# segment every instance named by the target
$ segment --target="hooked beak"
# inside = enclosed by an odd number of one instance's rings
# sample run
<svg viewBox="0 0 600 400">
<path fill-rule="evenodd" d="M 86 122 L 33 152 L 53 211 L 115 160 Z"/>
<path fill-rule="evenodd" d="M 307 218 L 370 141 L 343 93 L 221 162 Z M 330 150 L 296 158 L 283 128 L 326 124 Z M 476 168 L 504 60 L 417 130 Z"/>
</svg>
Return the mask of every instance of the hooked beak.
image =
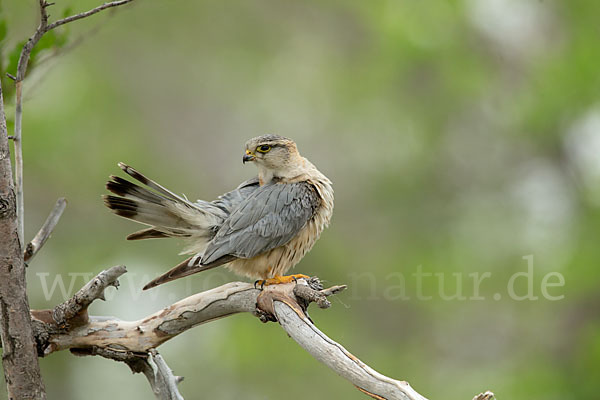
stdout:
<svg viewBox="0 0 600 400">
<path fill-rule="evenodd" d="M 255 160 L 255 156 L 250 150 L 246 150 L 246 152 L 244 156 L 243 157 L 243 163 L 245 164 L 246 162 L 253 161 Z"/>
</svg>

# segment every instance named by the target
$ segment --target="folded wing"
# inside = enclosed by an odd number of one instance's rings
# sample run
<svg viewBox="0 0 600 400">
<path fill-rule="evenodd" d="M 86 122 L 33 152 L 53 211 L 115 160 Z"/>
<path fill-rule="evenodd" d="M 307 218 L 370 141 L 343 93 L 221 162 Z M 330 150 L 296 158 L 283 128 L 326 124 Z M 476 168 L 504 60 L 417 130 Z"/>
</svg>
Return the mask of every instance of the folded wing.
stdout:
<svg viewBox="0 0 600 400">
<path fill-rule="evenodd" d="M 317 192 L 312 185 L 306 182 L 283 184 L 275 183 L 262 186 L 244 200 L 223 223 L 212 240 L 208 244 L 201 258 L 201 264 L 205 265 L 213 263 L 223 257 L 232 256 L 239 258 L 251 258 L 285 244 L 294 238 L 313 216 L 320 203 L 320 199 Z"/>
</svg>

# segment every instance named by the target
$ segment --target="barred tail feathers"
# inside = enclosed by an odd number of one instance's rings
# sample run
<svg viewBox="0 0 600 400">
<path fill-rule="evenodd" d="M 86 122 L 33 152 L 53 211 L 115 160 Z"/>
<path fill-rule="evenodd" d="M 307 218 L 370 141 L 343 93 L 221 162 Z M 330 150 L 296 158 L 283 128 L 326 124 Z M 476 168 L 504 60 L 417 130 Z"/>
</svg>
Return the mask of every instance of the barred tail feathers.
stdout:
<svg viewBox="0 0 600 400">
<path fill-rule="evenodd" d="M 143 187 L 116 176 L 111 176 L 106 185 L 107 190 L 116 195 L 104 195 L 103 199 L 105 204 L 111 211 L 120 216 L 149 226 L 151 227 L 128 235 L 128 240 L 137 240 L 150 238 L 173 237 L 187 237 L 210 238 L 214 233 L 214 227 L 220 225 L 226 217 L 225 211 L 208 202 L 193 203 L 177 195 L 123 163 L 119 163 L 120 167 L 129 175 L 149 188 Z"/>
</svg>

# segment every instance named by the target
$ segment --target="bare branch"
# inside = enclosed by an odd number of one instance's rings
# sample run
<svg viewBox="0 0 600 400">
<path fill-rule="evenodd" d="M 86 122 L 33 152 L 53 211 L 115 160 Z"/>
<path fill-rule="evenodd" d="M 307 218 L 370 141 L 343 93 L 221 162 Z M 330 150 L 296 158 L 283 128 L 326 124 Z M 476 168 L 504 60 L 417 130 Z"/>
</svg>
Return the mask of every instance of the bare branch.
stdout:
<svg viewBox="0 0 600 400">
<path fill-rule="evenodd" d="M 24 204 L 23 181 L 23 167 L 22 144 L 21 134 L 22 114 L 22 82 L 17 79 L 16 84 L 16 100 L 15 125 L 13 139 L 15 155 L 15 188 L 17 217 L 17 232 L 20 245 L 21 247 L 24 243 Z"/>
<path fill-rule="evenodd" d="M 362 392 L 379 399 L 426 400 L 403 381 L 398 381 L 380 374 L 359 360 L 339 344 L 329 338 L 314 325 L 304 312 L 311 301 L 326 309 L 330 304 L 325 297 L 342 291 L 346 286 L 337 286 L 323 290 L 317 278 L 301 279 L 296 283 L 267 286 L 262 291 L 247 283 L 234 282 L 186 298 L 138 321 L 122 321 L 111 318 L 89 317 L 83 311 L 108 285 L 125 272 L 114 267 L 97 276 L 71 299 L 55 309 L 73 309 L 69 313 L 63 312 L 60 317 L 54 310 L 52 316 L 54 321 L 66 321 L 66 329 L 47 329 L 44 337 L 46 354 L 60 350 L 69 349 L 76 353 L 106 355 L 128 359 L 146 354 L 166 341 L 195 326 L 240 312 L 249 312 L 260 317 L 262 321 L 274 320 L 279 322 L 282 327 L 291 337 L 314 357 L 354 384 Z M 32 311 L 32 318 L 40 320 L 40 314 Z M 111 279 L 100 278 L 111 275 Z M 167 382 L 175 382 L 170 377 Z M 173 400 L 179 397 L 166 397 Z"/>
<path fill-rule="evenodd" d="M 156 397 L 160 399 L 169 400 L 183 400 L 183 398 L 180 394 L 177 387 L 177 383 L 181 382 L 184 379 L 173 375 L 172 371 L 168 366 L 160 354 L 156 350 L 152 349 L 148 354 L 148 356 L 144 363 L 144 369 L 142 371 L 148 380 Z"/>
<path fill-rule="evenodd" d="M 164 400 L 184 400 L 178 391 L 177 384 L 184 379 L 178 376 L 174 376 L 172 372 L 160 354 L 154 349 L 149 350 L 146 354 L 106 348 L 93 347 L 88 349 L 72 349 L 71 352 L 78 356 L 91 356 L 96 355 L 117 361 L 126 363 L 134 373 L 143 373 L 147 379 L 157 399 Z"/>
<path fill-rule="evenodd" d="M 47 31 L 48 23 L 48 15 L 46 9 L 49 5 L 45 0 L 39 0 L 40 12 L 40 24 L 34 33 L 25 44 L 20 54 L 17 69 L 16 79 L 17 85 L 24 80 L 30 56 L 32 50 Z M 18 86 L 17 88 L 18 92 L 20 90 Z"/>
<path fill-rule="evenodd" d="M 73 21 L 88 17 L 106 9 L 123 5 L 131 2 L 134 0 L 118 0 L 120 1 L 115 1 L 104 4 L 88 11 L 73 15 L 57 21 L 48 25 L 47 30 L 51 30 L 57 27 Z"/>
<path fill-rule="evenodd" d="M 122 275 L 127 272 L 125 266 L 120 265 L 111 268 L 100 273 L 83 287 L 71 298 L 65 302 L 56 306 L 52 311 L 52 316 L 55 323 L 60 327 L 64 327 L 69 325 L 73 325 L 73 320 L 77 318 L 77 325 L 82 325 L 88 323 L 87 309 L 92 302 L 98 299 L 105 300 L 104 292 L 107 287 L 111 286 L 118 287 L 119 285 L 118 278 Z"/>
<path fill-rule="evenodd" d="M 15 154 L 15 183 L 17 211 L 18 236 L 22 245 L 24 242 L 24 207 L 23 174 L 22 137 L 22 121 L 23 81 L 25 77 L 32 50 L 44 35 L 47 32 L 57 27 L 95 14 L 103 10 L 132 2 L 134 0 L 123 0 L 106 3 L 91 10 L 62 19 L 48 25 L 48 14 L 46 9 L 55 3 L 49 3 L 44 0 L 39 0 L 40 18 L 40 24 L 34 33 L 24 45 L 19 58 L 15 79 L 16 94 L 15 125 L 13 139 Z"/>
<path fill-rule="evenodd" d="M 322 309 L 331 306 L 324 296 L 342 291 L 347 286 L 338 286 L 323 290 L 319 282 L 310 277 L 310 281 L 300 280 L 297 285 L 293 287 L 292 294 L 301 301 L 296 301 L 284 285 L 278 285 L 273 291 L 261 293 L 257 300 L 257 306 L 259 310 L 271 315 L 270 320 L 276 320 L 288 334 L 294 340 L 315 358 L 352 383 L 362 392 L 376 399 L 403 400 L 428 400 L 412 389 L 406 381 L 398 381 L 378 373 L 349 352 L 342 346 L 331 339 L 317 328 L 305 313 L 306 308 L 310 302 L 316 302 Z"/>
<path fill-rule="evenodd" d="M 256 309 L 256 299 L 260 291 L 247 283 L 233 282 L 211 290 L 193 295 L 167 307 L 138 321 L 124 321 L 91 316 L 87 324 L 78 326 L 65 332 L 60 332 L 49 337 L 47 346 L 51 346 L 53 351 L 75 348 L 87 348 L 95 346 L 115 348 L 140 353 L 144 353 L 185 331 L 197 325 L 239 312 L 249 312 L 254 313 Z"/>
<path fill-rule="evenodd" d="M 46 9 L 48 5 L 44 0 L 39 0 L 40 10 L 40 24 L 34 33 L 25 44 L 20 54 L 18 63 L 15 83 L 16 91 L 15 125 L 13 139 L 15 154 L 15 183 L 17 211 L 18 236 L 22 246 L 24 243 L 24 203 L 23 180 L 23 167 L 22 144 L 22 82 L 25 76 L 31 52 L 35 46 L 43 36 L 47 30 L 48 16 Z"/>
<path fill-rule="evenodd" d="M 406 382 L 392 379 L 377 372 L 361 361 L 336 342 L 331 339 L 318 329 L 306 316 L 300 315 L 294 307 L 285 302 L 276 300 L 274 304 L 274 313 L 283 329 L 302 347 L 315 358 L 333 370 L 342 377 L 348 380 L 364 393 L 376 399 L 421 400 L 427 400 L 417 392 Z"/>
<path fill-rule="evenodd" d="M 66 206 L 67 202 L 65 198 L 59 198 L 56 203 L 53 209 L 36 235 L 31 242 L 27 244 L 24 254 L 24 261 L 27 262 L 31 260 L 43 246 L 51 235 L 61 216 Z"/>
</svg>

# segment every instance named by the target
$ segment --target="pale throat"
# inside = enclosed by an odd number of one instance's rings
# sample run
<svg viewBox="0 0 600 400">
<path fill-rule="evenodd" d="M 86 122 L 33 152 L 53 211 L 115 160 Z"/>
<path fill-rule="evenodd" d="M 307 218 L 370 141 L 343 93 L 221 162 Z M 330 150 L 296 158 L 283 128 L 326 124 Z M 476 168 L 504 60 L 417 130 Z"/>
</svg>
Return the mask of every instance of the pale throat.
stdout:
<svg viewBox="0 0 600 400">
<path fill-rule="evenodd" d="M 262 186 L 272 181 L 275 175 L 273 170 L 263 167 L 259 166 L 258 171 L 258 173 L 259 185 Z"/>
<path fill-rule="evenodd" d="M 286 182 L 292 180 L 306 172 L 305 167 L 306 163 L 304 159 L 299 159 L 299 162 L 293 165 L 288 164 L 286 167 L 275 170 L 258 164 L 258 177 L 260 186 L 270 183 L 274 180 Z"/>
</svg>

